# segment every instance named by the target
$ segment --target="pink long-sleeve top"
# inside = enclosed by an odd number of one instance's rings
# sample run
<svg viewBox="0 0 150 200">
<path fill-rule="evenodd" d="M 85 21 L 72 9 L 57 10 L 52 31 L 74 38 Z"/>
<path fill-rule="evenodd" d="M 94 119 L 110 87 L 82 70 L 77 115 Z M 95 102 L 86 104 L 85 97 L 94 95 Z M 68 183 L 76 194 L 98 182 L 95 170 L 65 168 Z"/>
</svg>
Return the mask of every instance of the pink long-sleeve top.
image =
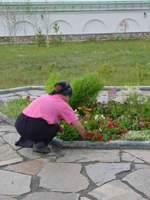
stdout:
<svg viewBox="0 0 150 200">
<path fill-rule="evenodd" d="M 47 121 L 48 124 L 53 124 L 57 123 L 60 119 L 64 119 L 70 126 L 71 124 L 71 123 L 77 120 L 78 120 L 78 118 L 75 114 L 72 108 L 57 94 L 53 95 L 45 94 L 31 102 L 29 106 L 23 110 L 23 114 L 24 114 L 29 117 L 37 118 L 41 118 Z"/>
</svg>

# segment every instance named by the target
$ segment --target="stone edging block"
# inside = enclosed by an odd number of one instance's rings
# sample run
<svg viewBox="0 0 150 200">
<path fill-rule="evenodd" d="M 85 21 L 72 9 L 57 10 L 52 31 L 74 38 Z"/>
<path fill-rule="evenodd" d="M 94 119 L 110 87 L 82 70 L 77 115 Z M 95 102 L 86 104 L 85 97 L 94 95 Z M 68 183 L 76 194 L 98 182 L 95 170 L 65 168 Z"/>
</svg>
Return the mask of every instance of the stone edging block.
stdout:
<svg viewBox="0 0 150 200">
<path fill-rule="evenodd" d="M 3 94 L 11 93 L 16 92 L 30 90 L 44 90 L 45 88 L 45 86 L 26 86 L 24 87 L 19 87 L 15 88 L 5 89 L 0 90 L 0 95 Z M 121 91 L 119 90 L 127 88 L 126 86 L 104 86 L 103 90 L 106 90 L 111 89 L 115 87 L 117 91 Z M 138 86 L 140 90 L 144 90 L 147 91 L 145 90 L 149 91 L 150 90 L 150 86 Z M 135 88 L 137 86 L 130 86 L 131 88 Z"/>
</svg>

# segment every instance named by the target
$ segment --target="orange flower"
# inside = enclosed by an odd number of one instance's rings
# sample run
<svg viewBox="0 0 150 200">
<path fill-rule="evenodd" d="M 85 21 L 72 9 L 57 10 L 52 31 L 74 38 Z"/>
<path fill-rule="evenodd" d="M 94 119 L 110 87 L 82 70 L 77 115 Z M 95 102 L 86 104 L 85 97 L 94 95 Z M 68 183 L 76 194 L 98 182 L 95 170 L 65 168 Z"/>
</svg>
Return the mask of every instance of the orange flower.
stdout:
<svg viewBox="0 0 150 200">
<path fill-rule="evenodd" d="M 86 114 L 87 112 L 88 111 L 84 111 L 82 112 Z"/>
<path fill-rule="evenodd" d="M 82 110 L 82 107 L 77 107 L 77 109 Z"/>
<path fill-rule="evenodd" d="M 86 109 L 89 111 L 90 111 L 94 110 L 91 108 Z"/>
<path fill-rule="evenodd" d="M 84 108 L 86 108 L 86 106 L 81 106 Z"/>
</svg>

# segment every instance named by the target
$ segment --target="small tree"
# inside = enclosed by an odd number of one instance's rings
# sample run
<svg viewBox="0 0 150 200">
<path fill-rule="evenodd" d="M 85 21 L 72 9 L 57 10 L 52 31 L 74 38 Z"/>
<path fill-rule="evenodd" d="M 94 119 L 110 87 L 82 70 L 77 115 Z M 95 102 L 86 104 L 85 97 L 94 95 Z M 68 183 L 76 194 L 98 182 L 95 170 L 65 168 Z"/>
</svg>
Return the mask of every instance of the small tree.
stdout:
<svg viewBox="0 0 150 200">
<path fill-rule="evenodd" d="M 142 75 L 142 72 L 143 66 L 139 64 L 137 66 L 137 74 L 139 81 L 140 86 L 141 85 L 144 78 Z"/>
<path fill-rule="evenodd" d="M 4 28 L 6 28 L 9 34 L 10 43 L 12 44 L 12 34 L 13 36 L 13 42 L 15 45 L 16 41 L 16 36 L 17 30 L 20 28 L 18 27 L 17 29 L 16 24 L 19 22 L 19 18 L 18 11 L 17 7 L 10 8 L 8 3 L 7 5 L 4 3 L 5 8 L 3 10 L 1 15 L 2 19 L 2 21 Z"/>
</svg>

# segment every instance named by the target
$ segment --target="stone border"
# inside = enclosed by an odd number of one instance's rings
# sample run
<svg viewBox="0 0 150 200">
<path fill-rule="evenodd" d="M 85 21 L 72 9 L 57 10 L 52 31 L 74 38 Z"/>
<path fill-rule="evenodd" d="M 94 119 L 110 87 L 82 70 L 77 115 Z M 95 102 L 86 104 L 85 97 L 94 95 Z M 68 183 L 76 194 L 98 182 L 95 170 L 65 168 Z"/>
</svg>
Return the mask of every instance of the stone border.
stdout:
<svg viewBox="0 0 150 200">
<path fill-rule="evenodd" d="M 0 95 L 2 94 L 6 94 L 20 91 L 33 90 L 44 90 L 45 88 L 45 86 L 24 86 L 26 87 L 21 87 L 6 89 L 1 89 L 0 91 Z M 128 87 L 128 86 L 104 86 L 103 90 L 106 90 L 111 89 L 115 87 L 117 91 L 121 91 L 119 90 L 124 89 Z M 130 86 L 132 88 L 139 87 L 140 91 L 141 90 L 149 91 L 150 90 L 150 86 Z"/>
<path fill-rule="evenodd" d="M 108 149 L 116 149 L 120 148 L 125 149 L 150 149 L 150 141 L 119 141 L 119 140 L 107 142 L 99 142 L 81 141 L 75 141 L 71 142 L 67 141 L 64 141 L 55 137 L 51 142 L 51 144 L 55 145 L 61 148 L 89 148 Z M 42 90 L 46 87 L 42 86 L 25 86 L 27 87 L 11 88 L 13 89 L 0 90 L 0 94 L 3 94 L 15 92 L 25 90 L 33 90 L 37 89 Z M 1 119 L 5 121 L 14 126 L 15 122 L 13 119 L 7 117 L 7 116 L 0 112 L 0 119 Z M 139 86 L 139 89 L 142 90 L 150 90 L 150 86 Z M 114 88 L 114 86 L 106 86 L 105 85 L 104 90 L 107 90 L 111 88 Z M 119 90 L 122 88 L 126 88 L 124 87 L 116 86 L 116 89 Z"/>
</svg>

